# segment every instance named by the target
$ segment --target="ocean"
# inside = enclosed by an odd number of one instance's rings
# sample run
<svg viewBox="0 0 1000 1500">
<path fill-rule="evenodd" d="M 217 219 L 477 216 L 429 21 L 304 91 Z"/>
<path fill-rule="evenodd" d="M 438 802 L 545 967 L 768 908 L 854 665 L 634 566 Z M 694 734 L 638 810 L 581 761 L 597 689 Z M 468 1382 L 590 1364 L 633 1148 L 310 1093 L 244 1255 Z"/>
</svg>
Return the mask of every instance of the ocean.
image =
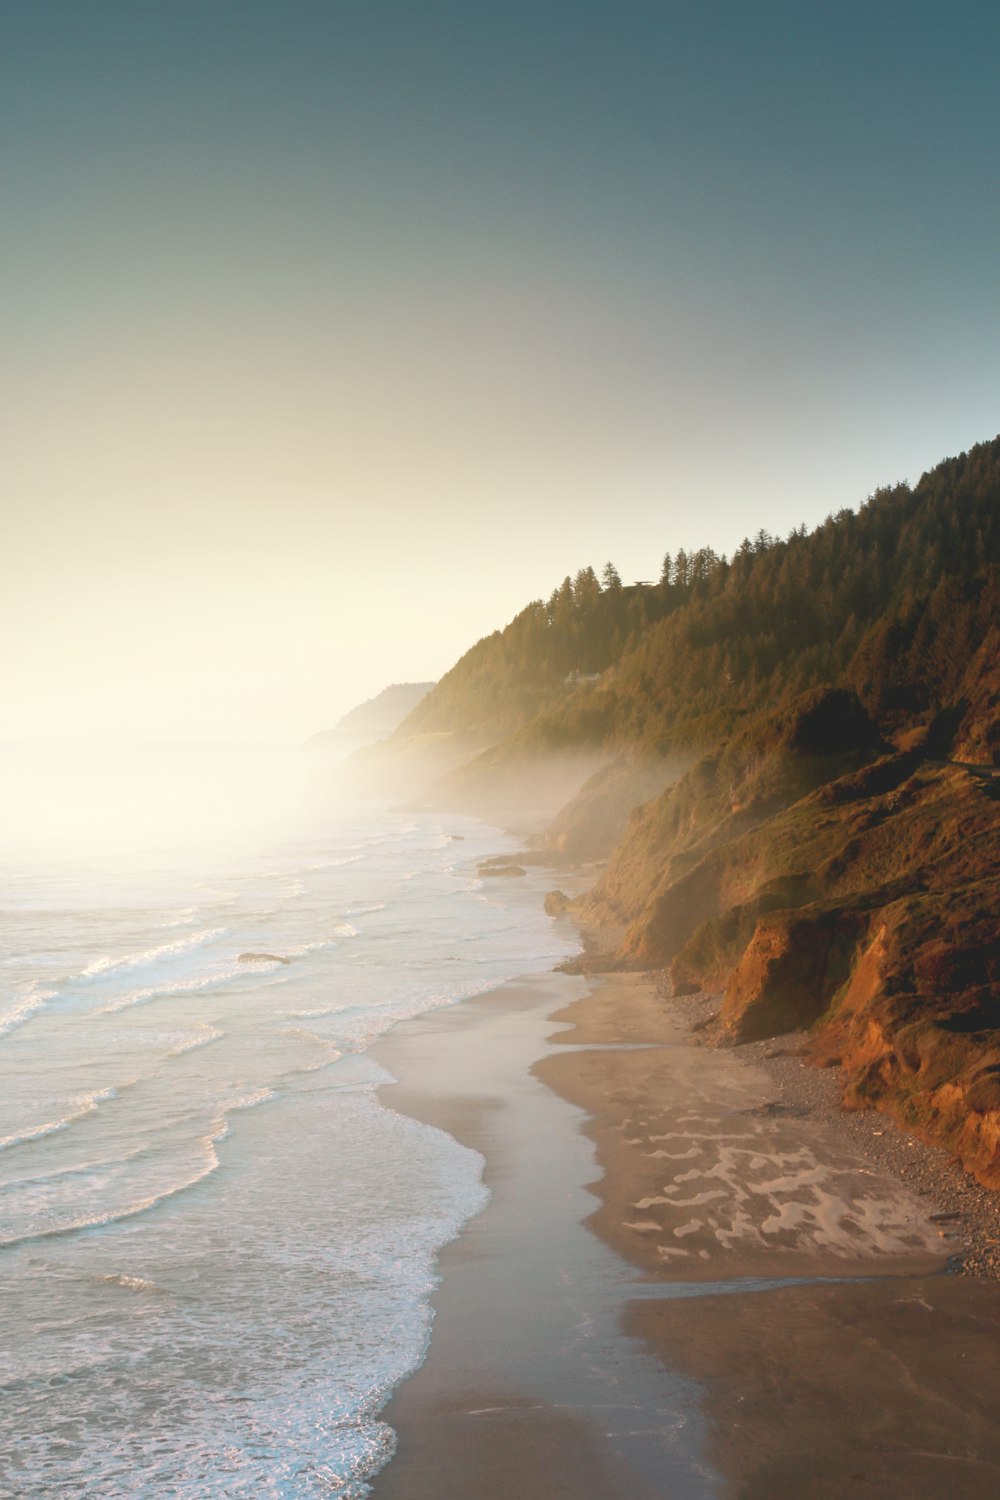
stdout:
<svg viewBox="0 0 1000 1500">
<path fill-rule="evenodd" d="M 436 1254 L 485 1203 L 480 1158 L 441 1132 L 382 1106 L 375 1090 L 389 1077 L 368 1054 L 372 1043 L 400 1020 L 484 992 L 517 975 L 550 966 L 571 951 L 544 915 L 534 879 L 480 880 L 477 862 L 514 847 L 502 832 L 468 819 L 333 801 L 314 784 L 283 800 L 262 795 L 285 776 L 308 782 L 294 758 L 214 755 L 207 775 L 192 775 L 189 755 L 172 752 L 125 767 L 99 758 L 67 780 L 35 757 L 33 792 L 22 779 L 15 818 L 0 849 L 3 907 L 0 1020 L 0 1282 L 4 1320 L 0 1375 L 0 1494 L 4 1497 L 275 1497 L 358 1500 L 393 1450 L 394 1435 L 378 1415 L 392 1388 L 421 1362 L 428 1344 Z M 76 816 L 48 817 L 41 837 L 32 837 L 32 812 L 59 802 Z"/>
</svg>

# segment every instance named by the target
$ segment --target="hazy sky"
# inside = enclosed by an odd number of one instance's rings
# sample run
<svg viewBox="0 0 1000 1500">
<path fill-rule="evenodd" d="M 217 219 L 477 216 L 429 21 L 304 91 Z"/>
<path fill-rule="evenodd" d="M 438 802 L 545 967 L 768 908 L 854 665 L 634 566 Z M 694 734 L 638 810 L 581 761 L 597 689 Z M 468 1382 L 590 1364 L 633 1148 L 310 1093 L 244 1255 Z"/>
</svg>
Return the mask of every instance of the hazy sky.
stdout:
<svg viewBox="0 0 1000 1500">
<path fill-rule="evenodd" d="M 467 646 L 582 565 L 614 559 L 626 580 L 657 577 L 663 550 L 708 543 L 729 552 L 747 532 L 806 524 L 997 432 L 1000 287 L 1000 8 L 993 4 L 689 3 L 405 3 L 36 0 L 0 6 L 0 343 L 3 366 L 2 735 L 307 735 L 390 681 L 439 676 Z"/>
</svg>

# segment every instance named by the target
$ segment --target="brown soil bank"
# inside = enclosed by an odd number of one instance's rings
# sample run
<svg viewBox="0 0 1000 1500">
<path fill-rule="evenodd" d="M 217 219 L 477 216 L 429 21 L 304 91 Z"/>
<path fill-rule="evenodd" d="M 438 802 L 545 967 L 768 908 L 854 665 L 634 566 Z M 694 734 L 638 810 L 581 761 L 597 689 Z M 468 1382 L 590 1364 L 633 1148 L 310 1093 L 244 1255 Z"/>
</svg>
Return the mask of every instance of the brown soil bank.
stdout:
<svg viewBox="0 0 1000 1500">
<path fill-rule="evenodd" d="M 940 729 L 932 726 L 919 745 L 896 750 L 883 743 L 854 695 L 838 691 L 808 695 L 790 710 L 757 724 L 700 763 L 637 816 L 596 889 L 572 904 L 581 921 L 608 929 L 623 924 L 625 937 L 607 965 L 665 969 L 676 992 L 703 990 L 725 993 L 715 1039 L 746 1042 L 809 1027 L 808 1061 L 840 1068 L 847 1107 L 880 1109 L 926 1140 L 946 1146 L 983 1185 L 1000 1188 L 1000 805 L 992 768 L 960 766 L 939 758 Z M 978 742 L 966 716 L 960 727 L 965 742 Z"/>
</svg>

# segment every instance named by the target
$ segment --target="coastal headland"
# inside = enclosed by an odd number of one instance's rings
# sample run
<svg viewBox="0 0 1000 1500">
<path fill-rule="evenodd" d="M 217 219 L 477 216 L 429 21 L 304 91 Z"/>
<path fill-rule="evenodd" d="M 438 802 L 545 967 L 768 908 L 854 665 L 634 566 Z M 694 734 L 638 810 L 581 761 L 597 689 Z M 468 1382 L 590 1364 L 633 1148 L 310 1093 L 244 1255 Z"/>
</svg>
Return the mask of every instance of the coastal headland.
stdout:
<svg viewBox="0 0 1000 1500">
<path fill-rule="evenodd" d="M 1000 1187 L 1000 742 L 1000 438 L 937 465 L 916 483 L 878 490 L 859 506 L 781 539 L 760 532 L 728 559 L 709 550 L 665 556 L 660 582 L 624 585 L 614 569 L 584 569 L 466 652 L 388 738 L 344 768 L 350 782 L 421 806 L 471 814 L 517 832 L 530 846 L 512 865 L 479 872 L 486 878 L 518 874 L 532 859 L 554 866 L 550 911 L 568 911 L 589 935 L 580 970 L 658 972 L 673 995 L 717 994 L 714 1037 L 738 1045 L 802 1031 L 808 1061 L 837 1072 L 846 1108 L 879 1113 L 909 1134 L 944 1148 L 985 1188 Z M 589 866 L 587 888 L 570 890 L 561 873 Z"/>
<path fill-rule="evenodd" d="M 349 785 L 484 819 L 517 835 L 522 849 L 478 868 L 483 883 L 532 885 L 554 919 L 575 922 L 584 950 L 555 975 L 401 1029 L 386 1045 L 390 1104 L 440 1126 L 484 1154 L 492 1204 L 444 1256 L 429 1359 L 388 1406 L 401 1448 L 376 1485 L 377 1496 L 701 1496 L 992 1497 L 1000 1491 L 999 1404 L 987 1373 L 1000 1353 L 1000 948 L 1000 437 L 783 539 L 759 532 L 727 559 L 707 548 L 665 556 L 659 582 L 624 585 L 615 568 L 584 569 L 468 650 L 391 735 L 343 768 Z M 588 1142 L 593 1158 L 575 1158 L 566 1141 Z"/>
</svg>

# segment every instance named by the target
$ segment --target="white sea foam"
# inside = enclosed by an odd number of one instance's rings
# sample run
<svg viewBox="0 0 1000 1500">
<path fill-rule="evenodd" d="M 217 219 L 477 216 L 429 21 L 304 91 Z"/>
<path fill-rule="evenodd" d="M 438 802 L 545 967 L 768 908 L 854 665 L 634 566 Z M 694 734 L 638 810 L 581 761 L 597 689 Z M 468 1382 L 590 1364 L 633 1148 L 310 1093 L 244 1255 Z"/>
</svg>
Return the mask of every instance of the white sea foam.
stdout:
<svg viewBox="0 0 1000 1500">
<path fill-rule="evenodd" d="M 145 1154 L 147 1147 L 140 1146 L 112 1157 L 73 1163 L 65 1166 L 48 1168 L 42 1172 L 6 1179 L 3 1185 L 4 1191 L 81 1176 L 119 1166 Z"/>
<path fill-rule="evenodd" d="M 285 957 L 298 957 L 313 952 L 318 952 L 336 945 L 333 938 L 319 939 L 294 945 L 287 946 L 284 951 Z M 348 936 L 352 934 L 343 933 L 335 928 L 334 931 L 337 936 Z"/>
<path fill-rule="evenodd" d="M 135 953 L 117 957 L 105 956 L 93 961 L 82 970 L 82 977 L 93 977 L 115 971 L 142 966 L 157 962 L 165 958 L 189 952 L 225 934 L 225 928 L 213 928 L 203 930 L 188 937 Z"/>
<path fill-rule="evenodd" d="M 0 1037 L 26 1022 L 46 1005 L 49 1000 L 55 998 L 59 992 L 55 989 L 33 983 L 11 1008 L 0 1016 Z"/>
<path fill-rule="evenodd" d="M 344 854 L 337 857 L 325 858 L 308 864 L 303 867 L 305 873 L 315 873 L 327 870 L 335 869 L 360 862 L 365 858 L 364 849 L 370 846 L 354 845 L 347 848 L 362 850 L 362 852 Z"/>
<path fill-rule="evenodd" d="M 394 1440 L 377 1413 L 395 1383 L 420 1362 L 427 1344 L 434 1254 L 484 1202 L 479 1160 L 444 1135 L 385 1111 L 373 1093 L 382 1073 L 363 1050 L 371 1039 L 406 1017 L 456 1001 L 564 954 L 543 917 L 511 918 L 529 907 L 513 890 L 488 905 L 462 889 L 479 860 L 506 849 L 477 824 L 459 825 L 467 842 L 461 851 L 432 816 L 401 823 L 355 812 L 345 827 L 319 821 L 251 848 L 245 839 L 159 867 L 146 860 L 135 881 L 106 878 L 97 856 L 59 891 L 45 870 L 25 903 L 24 978 L 65 992 L 65 1005 L 51 997 L 18 1045 L 0 1048 L 0 1094 L 24 1153 L 1 1158 L 18 1176 L 7 1202 L 7 1246 L 26 1245 L 5 1260 L 6 1383 L 0 1446 L 17 1443 L 31 1500 L 119 1495 L 124 1473 L 134 1500 L 170 1493 L 219 1500 L 272 1495 L 305 1500 L 359 1500 Z M 18 1100 L 29 1046 L 66 1095 L 62 1103 Z M 54 1452 L 48 1436 L 56 1425 L 93 1434 L 88 1444 Z M 103 1083 L 134 1073 L 142 1083 L 109 1108 Z M 295 963 L 238 964 L 242 951 L 279 953 Z M 86 969 L 75 990 L 61 976 Z M 85 1113 L 89 1122 L 75 1135 L 70 1122 Z M 159 1011 L 131 1009 L 160 999 Z"/>
<path fill-rule="evenodd" d="M 358 1008 L 353 1004 L 349 1002 L 339 1005 L 324 1005 L 312 1008 L 296 1009 L 282 1013 L 292 1019 L 308 1019 L 335 1016 Z"/>
<path fill-rule="evenodd" d="M 176 1057 L 201 1048 L 222 1039 L 224 1032 L 204 1022 L 199 1030 L 194 1034 L 182 1039 L 169 1049 L 166 1055 L 170 1057 Z"/>
<path fill-rule="evenodd" d="M 239 976 L 249 970 L 276 969 L 281 966 L 276 962 L 246 964 L 235 963 L 227 967 L 221 967 L 186 980 L 167 981 L 133 990 L 101 1007 L 99 1014 L 109 1015 L 160 998 L 191 994 L 215 987 Z"/>
<path fill-rule="evenodd" d="M 186 1179 L 131 1204 L 86 1216 L 74 1221 L 0 1240 L 0 1249 L 11 1249 L 27 1243 L 60 1238 L 122 1222 L 148 1212 L 189 1189 L 218 1169 L 219 1162 L 215 1147 L 216 1142 L 225 1139 L 229 1132 L 226 1124 L 202 1139 L 203 1165 Z"/>
<path fill-rule="evenodd" d="M 274 1089 L 262 1088 L 238 1095 L 226 1102 L 222 1115 L 198 1142 L 198 1153 L 202 1164 L 193 1172 L 156 1193 L 151 1193 L 135 1202 L 97 1214 L 90 1214 L 66 1224 L 58 1224 L 50 1229 L 39 1229 L 0 1240 L 0 1250 L 12 1250 L 16 1247 L 50 1239 L 58 1239 L 129 1220 L 145 1214 L 192 1188 L 216 1171 L 220 1164 L 216 1146 L 231 1134 L 228 1116 L 243 1110 L 251 1110 L 278 1097 Z M 71 1117 L 78 1120 L 101 1102 L 95 1096 L 86 1109 Z M 114 1098 L 115 1089 L 106 1089 L 103 1098 Z M 59 1130 L 69 1123 L 68 1119 L 55 1127 Z"/>
<path fill-rule="evenodd" d="M 323 1054 L 313 1063 L 301 1064 L 294 1069 L 295 1074 L 304 1074 L 319 1071 L 329 1067 L 343 1056 L 343 1052 L 327 1039 L 302 1027 L 287 1027 L 286 1035 L 298 1038 L 321 1049 Z"/>
<path fill-rule="evenodd" d="M 265 1086 L 237 1096 L 226 1103 L 225 1110 L 226 1114 L 239 1110 L 250 1109 L 271 1101 L 278 1097 L 277 1091 L 269 1086 Z"/>
<path fill-rule="evenodd" d="M 114 1087 L 109 1087 L 70 1101 L 70 1109 L 68 1113 L 55 1119 L 10 1134 L 0 1139 L 0 1151 L 6 1150 L 32 1142 L 65 1130 L 72 1124 L 91 1114 L 103 1103 L 118 1097 L 118 1090 Z"/>
</svg>

